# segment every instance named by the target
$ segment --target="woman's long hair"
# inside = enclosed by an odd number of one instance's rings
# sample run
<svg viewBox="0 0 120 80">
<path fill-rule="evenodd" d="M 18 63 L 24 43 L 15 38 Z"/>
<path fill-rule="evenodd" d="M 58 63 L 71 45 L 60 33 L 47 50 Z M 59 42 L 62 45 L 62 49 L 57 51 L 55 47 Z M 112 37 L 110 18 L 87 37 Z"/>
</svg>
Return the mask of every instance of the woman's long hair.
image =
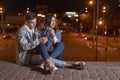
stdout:
<svg viewBox="0 0 120 80">
<path fill-rule="evenodd" d="M 50 27 L 51 22 L 52 18 L 53 17 L 55 16 L 51 13 L 49 13 L 45 16 L 44 25 L 46 27 Z M 54 29 L 56 30 L 56 25 Z"/>
</svg>

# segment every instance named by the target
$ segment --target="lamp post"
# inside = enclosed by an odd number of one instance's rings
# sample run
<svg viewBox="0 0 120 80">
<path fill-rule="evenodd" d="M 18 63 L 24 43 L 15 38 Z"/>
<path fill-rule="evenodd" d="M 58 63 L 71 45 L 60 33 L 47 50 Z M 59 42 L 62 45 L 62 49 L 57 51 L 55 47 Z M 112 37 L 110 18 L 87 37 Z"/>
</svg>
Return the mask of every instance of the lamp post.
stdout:
<svg viewBox="0 0 120 80">
<path fill-rule="evenodd" d="M 95 6 L 93 12 L 94 10 L 93 15 L 93 30 L 96 30 L 96 61 L 98 61 L 98 31 L 99 17 L 99 0 L 94 0 L 95 1 L 94 4 L 95 3 L 97 4 L 93 6 Z M 93 4 L 93 0 L 92 0 L 90 0 L 89 3 L 90 5 L 94 5 Z"/>
<path fill-rule="evenodd" d="M 120 28 L 119 30 L 119 45 L 120 43 Z"/>
<path fill-rule="evenodd" d="M 98 61 L 98 29 L 99 17 L 99 0 L 97 0 L 96 13 L 96 61 Z"/>
<path fill-rule="evenodd" d="M 103 17 L 103 25 L 105 29 L 104 33 L 105 35 L 106 40 L 105 51 L 105 61 L 107 61 L 107 55 L 108 47 L 108 43 L 107 30 L 107 26 L 105 24 L 105 19 L 106 7 L 104 6 L 102 7 Z"/>
<path fill-rule="evenodd" d="M 92 27 L 93 25 L 92 29 L 94 32 L 95 28 L 95 11 L 96 7 L 95 6 L 95 2 L 92 0 L 90 0 L 89 3 L 89 4 L 93 6 L 93 22 Z"/>
</svg>

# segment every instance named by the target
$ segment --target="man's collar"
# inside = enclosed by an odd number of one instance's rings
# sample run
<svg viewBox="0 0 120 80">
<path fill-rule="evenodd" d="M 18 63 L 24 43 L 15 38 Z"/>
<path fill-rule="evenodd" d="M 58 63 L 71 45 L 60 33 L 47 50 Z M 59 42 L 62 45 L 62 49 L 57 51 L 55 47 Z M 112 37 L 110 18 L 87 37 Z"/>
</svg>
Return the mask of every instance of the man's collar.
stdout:
<svg viewBox="0 0 120 80">
<path fill-rule="evenodd" d="M 28 32 L 29 31 L 31 33 L 35 32 L 34 31 L 33 27 L 32 29 L 28 28 L 30 27 L 26 25 L 26 24 L 24 25 Z"/>
</svg>

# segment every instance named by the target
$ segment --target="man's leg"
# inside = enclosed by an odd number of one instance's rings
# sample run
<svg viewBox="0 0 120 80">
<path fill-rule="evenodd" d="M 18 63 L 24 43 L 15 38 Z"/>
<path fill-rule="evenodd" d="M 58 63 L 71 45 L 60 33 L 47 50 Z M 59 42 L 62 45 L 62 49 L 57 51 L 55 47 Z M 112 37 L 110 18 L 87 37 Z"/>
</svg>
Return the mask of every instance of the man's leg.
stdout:
<svg viewBox="0 0 120 80">
<path fill-rule="evenodd" d="M 60 43 L 56 43 L 55 46 L 55 47 L 52 53 L 50 53 L 50 56 L 55 59 L 61 59 L 62 58 L 62 54 L 64 50 L 64 43 L 62 42 L 58 42 Z"/>
</svg>

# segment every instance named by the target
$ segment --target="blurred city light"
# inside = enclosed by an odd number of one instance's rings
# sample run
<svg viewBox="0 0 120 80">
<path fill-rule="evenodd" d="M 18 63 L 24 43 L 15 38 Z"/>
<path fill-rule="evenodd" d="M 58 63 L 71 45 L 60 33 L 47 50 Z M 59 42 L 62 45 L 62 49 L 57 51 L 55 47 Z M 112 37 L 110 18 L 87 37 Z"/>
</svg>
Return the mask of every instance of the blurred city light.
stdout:
<svg viewBox="0 0 120 80">
<path fill-rule="evenodd" d="M 37 14 L 38 17 L 41 17 L 43 15 L 41 14 Z"/>
<path fill-rule="evenodd" d="M 28 13 L 30 9 L 28 7 L 26 12 Z"/>
<path fill-rule="evenodd" d="M 1 23 L 3 27 L 3 9 L 4 8 L 0 7 L 0 11 L 1 17 Z"/>
<path fill-rule="evenodd" d="M 106 11 L 106 7 L 104 5 L 102 9 L 103 13 L 107 12 Z"/>
<path fill-rule="evenodd" d="M 66 15 L 75 15 L 77 13 L 75 12 L 65 12 Z"/>
<path fill-rule="evenodd" d="M 77 14 L 75 14 L 74 17 L 79 17 L 79 15 Z"/>
<path fill-rule="evenodd" d="M 88 13 L 88 9 L 89 8 L 85 7 L 85 13 Z"/>
<path fill-rule="evenodd" d="M 76 19 L 76 22 L 78 22 L 78 19 Z"/>
<path fill-rule="evenodd" d="M 41 17 L 45 17 L 45 15 L 41 15 Z"/>
<path fill-rule="evenodd" d="M 73 16 L 69 15 L 68 14 L 68 18 L 71 18 Z"/>
<path fill-rule="evenodd" d="M 4 8 L 0 7 L 0 13 L 3 13 L 3 9 Z"/>
<path fill-rule="evenodd" d="M 103 21 L 101 19 L 99 22 L 99 25 L 102 25 L 103 23 Z"/>
<path fill-rule="evenodd" d="M 93 1 L 91 0 L 89 2 L 90 5 L 93 5 Z"/>
<path fill-rule="evenodd" d="M 58 14 L 54 14 L 55 18 L 57 15 Z"/>
</svg>

